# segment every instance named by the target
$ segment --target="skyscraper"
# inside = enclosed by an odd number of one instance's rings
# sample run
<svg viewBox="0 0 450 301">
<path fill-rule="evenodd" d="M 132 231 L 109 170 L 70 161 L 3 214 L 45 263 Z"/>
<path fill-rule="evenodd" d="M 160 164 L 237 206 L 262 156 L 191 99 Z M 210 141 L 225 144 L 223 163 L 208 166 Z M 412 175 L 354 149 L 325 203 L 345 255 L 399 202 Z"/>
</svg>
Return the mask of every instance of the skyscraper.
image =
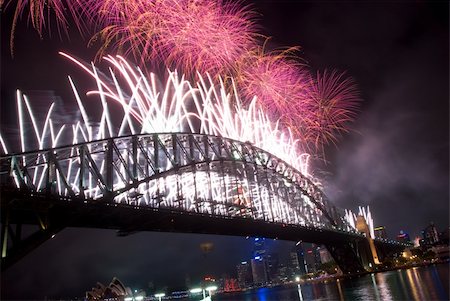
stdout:
<svg viewBox="0 0 450 301">
<path fill-rule="evenodd" d="M 252 268 L 250 262 L 246 261 L 244 261 L 237 265 L 238 281 L 239 287 L 242 289 L 250 287 L 253 282 L 252 272 Z"/>
<path fill-rule="evenodd" d="M 270 282 L 274 282 L 278 280 L 278 276 L 279 258 L 277 253 L 268 253 L 265 258 L 266 268 L 268 279 Z"/>
<path fill-rule="evenodd" d="M 266 253 L 265 244 L 265 238 L 261 238 L 256 237 L 254 240 L 253 257 L 255 257 L 259 256 L 263 258 L 264 257 Z"/>
<path fill-rule="evenodd" d="M 402 229 L 399 234 L 397 236 L 397 240 L 401 242 L 410 242 L 410 238 L 409 234 L 405 232 Z"/>
<path fill-rule="evenodd" d="M 306 268 L 306 272 L 309 273 L 313 273 L 317 271 L 319 265 L 321 264 L 319 250 L 321 248 L 314 244 L 305 243 L 304 245 L 305 251 L 304 255 L 305 255 Z"/>
<path fill-rule="evenodd" d="M 384 226 L 380 226 L 375 228 L 374 229 L 374 233 L 376 238 L 382 238 L 386 239 L 387 237 L 386 228 Z"/>
<path fill-rule="evenodd" d="M 258 286 L 265 285 L 266 285 L 268 281 L 266 267 L 265 263 L 262 257 L 258 256 L 255 257 L 255 258 L 251 260 L 251 265 L 253 280 L 254 285 Z"/>
<path fill-rule="evenodd" d="M 298 242 L 295 247 L 297 255 L 298 265 L 299 263 L 299 269 L 300 275 L 303 275 L 307 273 L 307 269 L 303 247 L 303 243 L 299 242 Z"/>
<path fill-rule="evenodd" d="M 319 251 L 319 253 L 320 259 L 322 264 L 327 263 L 333 261 L 333 259 L 331 255 L 325 247 L 321 247 Z"/>
<path fill-rule="evenodd" d="M 299 262 L 297 253 L 295 248 L 291 250 L 291 251 L 289 254 L 289 275 L 290 279 L 293 279 L 301 274 Z"/>
<path fill-rule="evenodd" d="M 440 239 L 439 238 L 439 233 L 436 228 L 433 222 L 432 222 L 422 231 L 422 235 L 424 239 L 424 244 L 428 246 L 434 245 L 438 243 Z"/>
<path fill-rule="evenodd" d="M 253 257 L 251 261 L 253 281 L 254 285 L 265 285 L 268 281 L 269 277 L 268 276 L 268 255 L 266 249 L 266 239 L 264 238 L 254 237 Z"/>
</svg>

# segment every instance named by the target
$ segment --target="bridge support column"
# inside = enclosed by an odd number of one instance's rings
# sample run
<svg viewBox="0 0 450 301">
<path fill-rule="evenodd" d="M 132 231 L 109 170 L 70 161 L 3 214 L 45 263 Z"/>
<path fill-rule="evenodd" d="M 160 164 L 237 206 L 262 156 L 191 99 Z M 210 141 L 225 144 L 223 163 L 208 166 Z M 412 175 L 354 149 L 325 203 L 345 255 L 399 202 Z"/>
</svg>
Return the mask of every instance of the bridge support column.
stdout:
<svg viewBox="0 0 450 301">
<path fill-rule="evenodd" d="M 60 217 L 52 212 L 53 203 L 46 197 L 46 193 L 42 195 L 42 199 L 32 200 L 27 191 L 21 191 L 13 193 L 9 192 L 2 192 L 1 213 L 1 250 L 1 271 L 5 270 L 35 249 L 54 235 L 63 229 L 68 221 L 74 217 L 65 216 Z M 36 230 L 26 238 L 22 237 L 22 225 L 37 225 Z"/>
<path fill-rule="evenodd" d="M 361 246 L 360 242 L 356 241 L 347 242 L 328 244 L 325 245 L 328 251 L 329 251 L 333 258 L 344 274 L 351 274 L 363 272 L 366 270 L 364 266 L 364 262 L 366 261 L 364 257 L 364 250 L 360 250 Z"/>
<path fill-rule="evenodd" d="M 369 267 L 371 267 L 376 264 L 376 265 L 380 264 L 378 257 L 377 251 L 375 247 L 375 245 L 370 233 L 369 227 L 366 222 L 366 221 L 363 216 L 358 216 L 356 225 L 359 232 L 361 232 L 365 234 L 368 246 L 369 246 L 369 253 L 370 255 L 368 259 L 368 263 Z"/>
</svg>

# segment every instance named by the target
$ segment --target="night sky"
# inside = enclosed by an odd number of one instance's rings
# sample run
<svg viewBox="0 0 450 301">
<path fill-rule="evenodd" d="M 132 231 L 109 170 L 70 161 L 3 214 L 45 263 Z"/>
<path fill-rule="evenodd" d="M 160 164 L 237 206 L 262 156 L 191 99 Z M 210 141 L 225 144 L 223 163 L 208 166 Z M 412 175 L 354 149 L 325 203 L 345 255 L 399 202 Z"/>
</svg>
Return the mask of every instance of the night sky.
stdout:
<svg viewBox="0 0 450 301">
<path fill-rule="evenodd" d="M 449 226 L 449 97 L 448 93 L 449 39 L 449 8 L 447 2 L 372 1 L 368 2 L 292 1 L 254 1 L 251 5 L 259 14 L 261 33 L 272 37 L 271 47 L 301 46 L 300 54 L 313 71 L 334 68 L 346 71 L 357 83 L 363 100 L 358 117 L 349 133 L 343 136 L 337 146 L 331 146 L 326 151 L 327 162 L 315 161 L 315 174 L 323 179 L 326 193 L 335 204 L 341 207 L 356 210 L 358 205 L 369 205 L 376 225 L 385 225 L 390 237 L 394 237 L 400 230 L 404 230 L 414 237 L 432 220 L 441 230 Z M 131 288 L 148 288 L 151 281 L 156 288 L 171 287 L 183 287 L 187 276 L 195 283 L 202 274 L 209 273 L 219 277 L 225 273 L 236 278 L 235 265 L 251 256 L 251 240 L 239 237 L 233 237 L 163 233 L 137 233 L 127 237 L 117 237 L 114 231 L 94 229 L 65 229 L 1 275 L 2 297 L 9 299 L 42 299 L 46 297 L 70 297 L 81 296 L 98 281 L 108 283 L 115 275 Z M 76 33 L 70 35 L 70 41 L 53 30 L 51 39 L 47 33 L 41 41 L 35 31 L 22 20 L 18 25 L 15 42 L 15 54 L 12 60 L 9 48 L 9 36 L 12 8 L 2 13 L 1 28 L 1 118 L 2 132 L 11 132 L 15 122 L 14 103 L 15 89 L 19 88 L 26 92 L 36 90 L 51 90 L 69 104 L 74 102 L 66 75 L 82 77 L 78 69 L 56 54 L 61 49 L 87 60 L 92 60 L 96 50 L 85 48 L 87 42 Z M 270 249 L 286 252 L 294 243 L 270 242 Z M 205 255 L 198 246 L 203 242 L 213 242 L 213 250 Z"/>
</svg>

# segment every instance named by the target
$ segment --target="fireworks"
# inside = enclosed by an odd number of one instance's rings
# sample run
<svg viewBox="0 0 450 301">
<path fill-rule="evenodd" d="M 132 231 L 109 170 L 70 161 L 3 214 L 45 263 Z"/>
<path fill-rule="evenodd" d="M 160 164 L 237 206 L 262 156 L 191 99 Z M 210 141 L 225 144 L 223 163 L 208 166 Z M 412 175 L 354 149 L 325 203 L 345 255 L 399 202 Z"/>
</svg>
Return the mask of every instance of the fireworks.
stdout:
<svg viewBox="0 0 450 301">
<path fill-rule="evenodd" d="M 166 58 L 170 65 L 181 68 L 185 72 L 189 70 L 197 70 L 203 73 L 209 72 L 213 74 L 231 69 L 240 57 L 255 46 L 254 36 L 255 36 L 251 14 L 245 9 L 240 8 L 238 4 L 219 1 L 197 0 L 185 0 L 181 1 L 169 0 L 161 2 L 162 23 L 158 46 L 162 56 Z"/>
<path fill-rule="evenodd" d="M 358 107 L 359 99 L 358 92 L 352 79 L 344 77 L 345 73 L 339 73 L 335 71 L 330 72 L 326 71 L 322 74 L 318 72 L 316 78 L 312 80 L 307 99 L 304 105 L 305 109 L 302 119 L 305 128 L 306 140 L 318 147 L 331 142 L 335 143 L 337 139 L 335 134 L 347 131 L 346 125 L 354 119 Z"/>
<path fill-rule="evenodd" d="M 95 68 L 89 68 L 78 62 L 96 81 L 99 90 L 88 93 L 99 95 L 103 111 L 99 122 L 101 131 L 95 133 L 87 122 L 88 116 L 72 80 L 71 85 L 77 97 L 77 101 L 83 116 L 84 126 L 80 123 L 76 131 L 88 140 L 131 133 L 186 130 L 217 135 L 254 143 L 286 160 L 301 170 L 306 170 L 303 165 L 309 157 L 304 150 L 323 150 L 325 145 L 336 142 L 339 134 L 346 131 L 348 122 L 354 119 L 358 101 L 358 95 L 352 80 L 344 78 L 344 74 L 333 71 L 320 73 L 314 78 L 299 61 L 294 48 L 285 51 L 269 52 L 258 43 L 254 12 L 240 2 L 217 0 L 101 0 L 32 1 L 19 0 L 16 5 L 11 40 L 18 20 L 28 6 L 30 19 L 34 28 L 41 34 L 46 24 L 45 12 L 52 11 L 61 27 L 67 25 L 67 11 L 80 29 L 82 24 L 88 24 L 97 32 L 91 40 L 91 45 L 100 40 L 101 46 L 97 55 L 101 56 L 112 50 L 121 54 L 125 57 L 107 56 L 107 60 L 118 74 L 110 71 L 111 78 L 107 81 L 99 77 Z M 162 65 L 178 72 L 169 72 L 167 84 L 162 92 L 156 88 L 156 76 L 148 71 L 155 65 Z M 121 106 L 124 115 L 117 130 L 109 113 L 111 101 Z M 123 58 L 132 55 L 139 62 L 140 68 L 133 67 Z M 198 81 L 193 84 L 177 74 L 185 74 L 187 79 Z"/>
<path fill-rule="evenodd" d="M 244 142 L 249 142 L 279 157 L 293 166 L 304 174 L 308 175 L 309 154 L 301 152 L 301 144 L 289 130 L 282 129 L 279 122 L 274 123 L 254 101 L 245 109 L 235 88 L 231 95 L 222 82 L 217 86 L 211 77 L 204 78 L 199 74 L 200 81 L 193 85 L 175 72 L 170 72 L 166 83 L 160 90 L 155 73 L 146 78 L 139 68 L 135 68 L 122 57 L 106 57 L 105 60 L 111 65 L 109 78 L 100 77 L 94 65 L 91 69 L 67 54 L 61 54 L 73 61 L 95 80 L 98 89 L 86 93 L 91 96 L 96 95 L 100 100 L 103 109 L 100 120 L 92 120 L 93 112 L 89 113 L 78 92 L 73 80 L 69 79 L 82 119 L 74 124 L 60 125 L 58 131 L 52 120 L 53 104 L 49 109 L 42 131 L 40 130 L 26 97 L 18 91 L 17 98 L 22 146 L 21 151 L 30 151 L 24 147 L 33 143 L 25 142 L 24 116 L 31 120 L 39 148 L 59 146 L 58 139 L 64 130 L 72 127 L 72 138 L 68 139 L 74 143 L 85 142 L 111 137 L 118 137 L 129 134 L 164 132 L 188 132 L 222 136 Z M 121 118 L 117 117 L 117 105 L 123 109 Z M 115 119 L 111 116 L 111 107 L 116 112 Z M 51 145 L 43 145 L 44 141 L 51 141 Z M 56 134 L 47 139 L 50 134 L 55 132 Z M 24 102 L 27 110 L 23 110 Z M 6 144 L 3 151 L 6 152 Z"/>
<path fill-rule="evenodd" d="M 67 34 L 67 29 L 68 21 L 65 13 L 67 9 L 73 18 L 78 28 L 81 30 L 81 23 L 80 23 L 76 13 L 78 0 L 69 0 L 65 1 L 59 0 L 17 0 L 10 37 L 10 46 L 12 54 L 13 52 L 15 30 L 18 20 L 22 17 L 23 13 L 28 9 L 28 19 L 30 20 L 33 27 L 39 34 L 42 38 L 44 28 L 47 27 L 46 19 L 46 15 L 54 14 L 58 26 L 58 30 L 61 30 Z M 13 4 L 14 0 L 9 0 L 5 6 L 7 7 Z M 1 0 L 0 7 L 3 8 L 4 1 Z M 48 23 L 51 20 L 47 20 Z"/>
<path fill-rule="evenodd" d="M 56 192 L 60 195 L 82 195 L 95 200 L 106 195 L 99 176 L 106 170 L 104 152 L 108 137 L 124 137 L 115 151 L 117 155 L 127 159 L 114 162 L 115 170 L 113 183 L 116 202 L 130 202 L 132 195 L 142 195 L 139 205 L 155 207 L 174 207 L 181 206 L 186 210 L 217 215 L 248 216 L 269 221 L 324 227 L 329 225 L 310 198 L 291 184 L 284 185 L 285 181 L 272 182 L 256 181 L 253 177 L 262 176 L 257 170 L 264 160 L 268 160 L 269 156 L 264 149 L 281 158 L 303 173 L 294 179 L 293 173 L 297 173 L 281 161 L 272 167 L 276 173 L 307 185 L 313 184 L 304 177 L 308 174 L 308 154 L 298 152 L 298 144 L 289 131 L 283 131 L 278 128 L 279 123 L 272 123 L 267 115 L 253 102 L 245 110 L 237 93 L 230 94 L 222 82 L 217 86 L 212 78 L 198 75 L 200 81 L 192 84 L 174 72 L 169 72 L 166 84 L 161 87 L 153 73 L 147 79 L 139 68 L 133 66 L 120 56 L 104 58 L 109 64 L 110 76 L 99 76 L 99 72 L 94 65 L 88 66 L 66 54 L 61 54 L 83 69 L 97 83 L 97 89 L 88 92 L 88 97 L 96 96 L 100 101 L 103 109 L 100 119 L 96 119 L 78 92 L 73 79 L 68 77 L 81 114 L 81 120 L 75 120 L 70 124 L 56 124 L 53 117 L 54 104 L 50 105 L 43 126 L 35 116 L 26 96 L 17 90 L 17 105 L 19 117 L 20 152 L 57 147 L 71 142 L 55 151 L 61 163 L 54 180 Z M 227 150 L 236 162 L 225 167 L 228 171 L 240 164 L 239 170 L 226 175 L 215 157 L 208 159 L 213 162 L 206 171 L 198 167 L 178 175 L 171 175 L 143 182 L 132 191 L 128 187 L 129 183 L 124 176 L 127 172 L 126 160 L 130 160 L 129 134 L 162 132 L 188 132 L 220 136 L 240 140 Z M 28 169 L 28 177 L 24 180 L 41 192 L 46 186 L 44 177 L 47 167 L 47 150 L 21 156 L 23 167 Z M 86 148 L 92 152 L 91 163 L 97 164 L 98 174 L 91 171 L 83 176 L 78 147 L 81 142 L 86 142 Z M 255 150 L 265 156 L 255 160 L 257 165 L 252 165 L 253 171 L 239 162 L 245 159 L 241 153 L 247 143 L 261 148 Z M 291 194 L 303 199 L 299 206 L 292 209 L 281 191 L 294 189 Z M 174 164 L 170 155 L 166 162 L 161 162 L 159 168 L 170 171 Z M 152 155 L 152 151 L 140 148 L 138 162 Z M 142 143 L 150 143 L 153 135 L 141 135 Z M 25 135 L 27 124 L 32 126 L 35 135 Z M 171 134 L 161 134 L 161 140 L 170 141 Z M 150 177 L 140 168 L 140 178 L 145 179 Z M 3 151 L 7 153 L 6 145 L 0 135 Z M 122 115 L 118 115 L 117 107 L 122 108 Z M 14 173 L 16 185 L 20 185 L 19 180 Z M 206 136 L 198 135 L 198 143 Z M 177 143 L 189 143 L 185 139 Z M 184 158 L 186 164 L 192 159 Z M 224 147 L 220 143 L 215 147 Z M 200 152 L 197 156 L 206 156 Z M 183 201 L 180 206 L 180 194 Z"/>
<path fill-rule="evenodd" d="M 132 52 L 142 63 L 153 64 L 155 59 L 159 59 L 172 68 L 176 68 L 187 74 L 195 74 L 195 70 L 205 73 L 217 74 L 223 71 L 227 72 L 234 67 L 235 62 L 255 45 L 255 35 L 251 12 L 234 3 L 204 0 L 185 0 L 179 1 L 171 0 L 147 2 L 148 1 L 131 0 L 133 1 L 100 1 L 99 4 L 90 6 L 90 15 L 95 16 L 100 12 L 99 22 L 105 26 L 98 34 L 103 43 L 100 54 L 104 53 L 108 49 L 121 50 L 128 49 L 125 53 Z"/>
<path fill-rule="evenodd" d="M 90 45 L 100 40 L 101 45 L 96 57 L 100 58 L 109 51 L 113 51 L 125 55 L 134 55 L 138 60 L 144 64 L 152 64 L 158 56 L 155 46 L 158 30 L 158 25 L 161 20 L 157 5 L 160 1 L 130 0 L 123 0 L 119 1 L 109 0 L 87 0 L 85 12 L 91 25 L 95 28 L 99 30 L 90 40 Z"/>
<path fill-rule="evenodd" d="M 375 240 L 374 225 L 373 219 L 372 217 L 369 206 L 367 206 L 367 208 L 359 206 L 358 209 L 358 216 L 362 216 L 367 224 L 368 226 L 370 237 Z M 350 210 L 345 209 L 345 214 L 344 218 L 347 222 L 349 226 L 356 230 L 357 228 L 356 223 L 357 225 L 357 215 L 355 214 Z"/>
<path fill-rule="evenodd" d="M 258 103 L 268 111 L 276 116 L 281 116 L 285 114 L 291 114 L 293 106 L 302 103 L 307 88 L 308 80 L 308 76 L 301 66 L 289 56 L 289 51 L 278 53 L 275 52 L 266 54 L 262 48 L 256 52 L 250 53 L 240 66 L 238 77 L 239 87 L 246 99 L 250 100 L 254 97 L 258 98 Z"/>
</svg>

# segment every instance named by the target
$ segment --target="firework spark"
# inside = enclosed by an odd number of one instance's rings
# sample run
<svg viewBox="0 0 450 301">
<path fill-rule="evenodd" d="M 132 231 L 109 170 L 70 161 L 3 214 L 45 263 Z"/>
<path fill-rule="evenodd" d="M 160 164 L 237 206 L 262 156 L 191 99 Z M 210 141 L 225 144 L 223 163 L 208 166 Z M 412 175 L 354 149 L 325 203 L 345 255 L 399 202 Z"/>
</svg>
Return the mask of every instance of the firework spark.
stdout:
<svg viewBox="0 0 450 301">
<path fill-rule="evenodd" d="M 305 106 L 305 113 L 302 119 L 305 128 L 306 138 L 308 142 L 313 144 L 318 148 L 323 147 L 323 144 L 336 143 L 337 139 L 336 135 L 347 131 L 347 124 L 355 118 L 359 102 L 360 101 L 357 88 L 352 79 L 345 77 L 345 72 L 340 73 L 336 71 L 326 71 L 322 73 L 317 72 L 317 77 L 311 81 L 309 92 Z"/>
<path fill-rule="evenodd" d="M 104 27 L 95 38 L 100 37 L 103 43 L 99 55 L 104 54 L 107 49 L 123 50 L 125 54 L 131 53 L 141 61 L 147 63 L 153 63 L 156 58 L 161 60 L 168 66 L 181 70 L 187 74 L 195 74 L 195 69 L 203 73 L 209 72 L 214 74 L 234 68 L 235 62 L 255 45 L 255 29 L 252 12 L 238 3 L 204 0 L 185 0 L 179 1 L 171 0 L 150 2 L 141 0 L 121 1 L 106 1 L 92 1 L 99 4 L 90 6 L 90 14 L 100 22 Z"/>
<path fill-rule="evenodd" d="M 300 64 L 294 60 L 292 55 L 295 49 L 291 49 L 286 51 L 266 53 L 262 47 L 258 50 L 247 54 L 240 66 L 237 79 L 239 88 L 245 99 L 250 100 L 254 97 L 257 97 L 258 103 L 268 111 L 278 116 L 291 112 L 293 104 L 300 103 L 303 99 L 306 91 L 308 80 L 308 74 Z"/>
<path fill-rule="evenodd" d="M 39 130 L 36 119 L 26 101 L 28 119 L 32 120 L 39 149 L 44 148 L 43 141 L 52 141 L 50 148 L 60 141 L 87 142 L 99 139 L 141 133 L 172 132 L 188 132 L 215 135 L 251 143 L 277 156 L 290 164 L 304 174 L 308 175 L 309 154 L 302 152 L 302 144 L 289 129 L 280 128 L 280 122 L 272 122 L 269 116 L 253 101 L 245 108 L 241 102 L 235 86 L 233 95 L 229 92 L 221 80 L 218 86 L 210 76 L 205 78 L 198 74 L 200 81 L 193 85 L 177 72 L 170 72 L 165 86 L 160 87 L 154 74 L 147 78 L 140 69 L 132 66 L 122 56 L 104 58 L 111 65 L 109 78 L 99 76 L 99 72 L 94 65 L 89 67 L 69 55 L 61 54 L 71 60 L 84 70 L 95 80 L 98 89 L 87 92 L 87 95 L 98 96 L 101 102 L 103 110 L 100 120 L 92 120 L 93 112 L 89 113 L 72 79 L 68 77 L 83 119 L 73 124 L 59 125 L 58 135 L 51 139 L 45 139 L 50 133 L 48 122 L 51 118 L 52 105 L 47 116 L 43 130 Z M 18 92 L 17 96 L 21 133 L 25 132 L 23 126 L 25 113 L 22 94 Z M 65 134 L 73 137 L 59 140 L 55 137 L 61 136 L 61 132 L 72 127 L 73 131 L 70 133 L 66 130 Z M 114 116 L 109 112 L 118 105 L 122 108 L 122 115 L 118 119 L 116 108 Z M 23 140 L 21 151 L 27 151 L 25 141 Z"/>
<path fill-rule="evenodd" d="M 232 68 L 237 60 L 255 46 L 254 24 L 252 20 L 252 14 L 245 8 L 241 8 L 238 3 L 202 0 L 198 1 L 188 0 L 178 1 L 171 0 L 162 2 L 163 24 L 158 46 L 162 54 L 173 66 L 188 70 L 197 70 L 202 73 L 209 72 L 213 74 Z"/>
<path fill-rule="evenodd" d="M 13 54 L 15 33 L 18 21 L 26 10 L 28 10 L 28 20 L 30 20 L 33 27 L 42 38 L 44 28 L 49 27 L 48 23 L 50 22 L 50 15 L 54 14 L 58 28 L 58 31 L 63 32 L 67 34 L 68 19 L 66 13 L 68 10 L 70 15 L 81 33 L 82 31 L 82 23 L 77 12 L 81 0 L 68 0 L 64 1 L 60 0 L 18 0 L 15 7 L 15 11 L 11 30 L 10 43 L 11 52 Z M 2 9 L 4 3 L 6 8 L 12 4 L 17 1 L 11 0 L 7 1 L 6 5 L 3 0 L 0 2 L 0 6 Z"/>
</svg>

